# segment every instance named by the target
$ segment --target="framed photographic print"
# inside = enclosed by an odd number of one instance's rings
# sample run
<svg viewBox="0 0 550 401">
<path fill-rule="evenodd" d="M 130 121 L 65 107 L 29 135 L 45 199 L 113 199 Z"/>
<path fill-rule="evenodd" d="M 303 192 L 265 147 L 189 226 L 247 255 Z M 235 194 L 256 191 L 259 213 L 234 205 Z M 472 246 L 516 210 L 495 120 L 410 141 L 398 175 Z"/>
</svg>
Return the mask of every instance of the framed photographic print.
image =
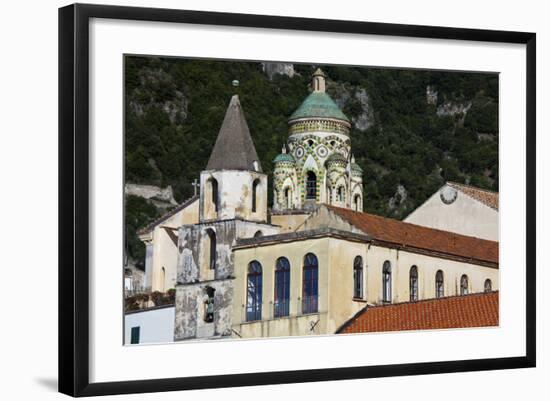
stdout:
<svg viewBox="0 0 550 401">
<path fill-rule="evenodd" d="M 59 9 L 59 209 L 59 391 L 74 396 L 177 390 L 528 367 L 535 366 L 535 33 L 526 33 L 238 14 L 77 4 Z"/>
</svg>

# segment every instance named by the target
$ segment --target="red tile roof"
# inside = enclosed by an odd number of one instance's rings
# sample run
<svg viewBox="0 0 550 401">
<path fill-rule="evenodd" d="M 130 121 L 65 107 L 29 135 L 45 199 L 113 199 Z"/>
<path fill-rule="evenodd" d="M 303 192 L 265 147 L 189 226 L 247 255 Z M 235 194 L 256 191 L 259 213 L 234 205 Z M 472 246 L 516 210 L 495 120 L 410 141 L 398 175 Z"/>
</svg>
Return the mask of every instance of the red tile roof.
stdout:
<svg viewBox="0 0 550 401">
<path fill-rule="evenodd" d="M 354 333 L 436 329 L 499 326 L 499 291 L 473 294 L 462 296 L 458 296 L 379 306 L 369 307 L 362 310 L 342 326 L 336 333 Z"/>
<path fill-rule="evenodd" d="M 474 199 L 498 211 L 499 205 L 499 193 L 463 184 L 452 182 L 448 182 L 447 184 L 452 187 L 460 191 Z"/>
<path fill-rule="evenodd" d="M 450 232 L 417 225 L 375 215 L 327 205 L 330 210 L 375 240 L 420 250 L 445 254 L 476 261 L 486 262 L 499 265 L 499 243 L 492 241 L 462 235 Z"/>
</svg>

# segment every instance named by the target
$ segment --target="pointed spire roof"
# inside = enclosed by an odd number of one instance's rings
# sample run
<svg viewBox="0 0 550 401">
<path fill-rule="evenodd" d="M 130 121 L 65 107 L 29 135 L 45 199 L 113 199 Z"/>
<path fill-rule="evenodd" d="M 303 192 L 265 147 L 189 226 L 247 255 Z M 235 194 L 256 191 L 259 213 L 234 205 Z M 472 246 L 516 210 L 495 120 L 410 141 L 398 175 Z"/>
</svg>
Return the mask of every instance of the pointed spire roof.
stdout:
<svg viewBox="0 0 550 401">
<path fill-rule="evenodd" d="M 209 160 L 206 169 L 209 170 L 239 170 L 262 171 L 259 159 L 256 152 L 242 108 L 239 100 L 238 95 L 234 95 L 231 100 Z"/>
</svg>

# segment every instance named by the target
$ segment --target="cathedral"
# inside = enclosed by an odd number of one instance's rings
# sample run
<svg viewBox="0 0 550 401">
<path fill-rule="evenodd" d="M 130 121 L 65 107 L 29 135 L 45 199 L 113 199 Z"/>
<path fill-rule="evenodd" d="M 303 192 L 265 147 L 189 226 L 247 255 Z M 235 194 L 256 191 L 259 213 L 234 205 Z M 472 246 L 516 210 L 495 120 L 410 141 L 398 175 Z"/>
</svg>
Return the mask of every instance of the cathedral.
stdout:
<svg viewBox="0 0 550 401">
<path fill-rule="evenodd" d="M 162 337 L 175 341 L 227 338 L 250 338 L 362 332 L 365 327 L 377 327 L 379 331 L 392 331 L 391 327 L 370 324 L 383 314 L 411 316 L 407 308 L 416 308 L 418 316 L 427 319 L 423 307 L 433 311 L 439 307 L 450 313 L 448 320 L 459 327 L 498 325 L 499 254 L 498 249 L 498 194 L 460 184 L 448 183 L 403 221 L 363 213 L 363 169 L 355 162 L 350 135 L 351 122 L 326 92 L 327 81 L 324 73 L 318 68 L 312 76 L 311 92 L 288 120 L 289 135 L 274 163 L 273 178 L 263 172 L 238 96 L 231 98 L 209 161 L 200 175 L 200 192 L 137 233 L 146 246 L 145 281 L 150 290 L 162 292 L 175 288 L 175 300 L 165 326 L 152 328 L 144 314 L 134 313 L 127 315 L 126 332 L 132 331 L 132 343 L 155 342 L 153 334 L 149 341 L 134 341 L 134 329 L 167 331 Z M 443 328 L 445 323 L 430 320 L 425 326 L 412 322 L 402 327 Z M 268 208 L 268 184 L 273 188 L 272 208 Z M 461 308 L 474 312 L 460 323 Z"/>
</svg>

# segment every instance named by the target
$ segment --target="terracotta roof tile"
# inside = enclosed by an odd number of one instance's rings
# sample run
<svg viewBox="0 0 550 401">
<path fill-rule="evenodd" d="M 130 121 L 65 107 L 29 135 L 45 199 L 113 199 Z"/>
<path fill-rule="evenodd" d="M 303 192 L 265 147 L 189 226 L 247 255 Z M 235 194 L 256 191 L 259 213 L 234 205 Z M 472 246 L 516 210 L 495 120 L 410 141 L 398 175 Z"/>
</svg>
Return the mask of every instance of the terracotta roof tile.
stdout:
<svg viewBox="0 0 550 401">
<path fill-rule="evenodd" d="M 447 184 L 456 189 L 476 200 L 498 211 L 499 207 L 499 193 L 463 184 L 452 182 L 448 182 Z"/>
<path fill-rule="evenodd" d="M 462 235 L 450 232 L 417 225 L 375 215 L 327 205 L 327 207 L 339 216 L 375 240 L 427 251 L 436 252 L 474 260 L 498 264 L 499 260 L 499 243 L 492 241 Z"/>
<path fill-rule="evenodd" d="M 354 333 L 438 329 L 476 327 L 499 326 L 499 291 L 487 293 L 481 293 L 411 302 L 370 307 L 362 310 L 342 326 L 336 333 Z"/>
</svg>

